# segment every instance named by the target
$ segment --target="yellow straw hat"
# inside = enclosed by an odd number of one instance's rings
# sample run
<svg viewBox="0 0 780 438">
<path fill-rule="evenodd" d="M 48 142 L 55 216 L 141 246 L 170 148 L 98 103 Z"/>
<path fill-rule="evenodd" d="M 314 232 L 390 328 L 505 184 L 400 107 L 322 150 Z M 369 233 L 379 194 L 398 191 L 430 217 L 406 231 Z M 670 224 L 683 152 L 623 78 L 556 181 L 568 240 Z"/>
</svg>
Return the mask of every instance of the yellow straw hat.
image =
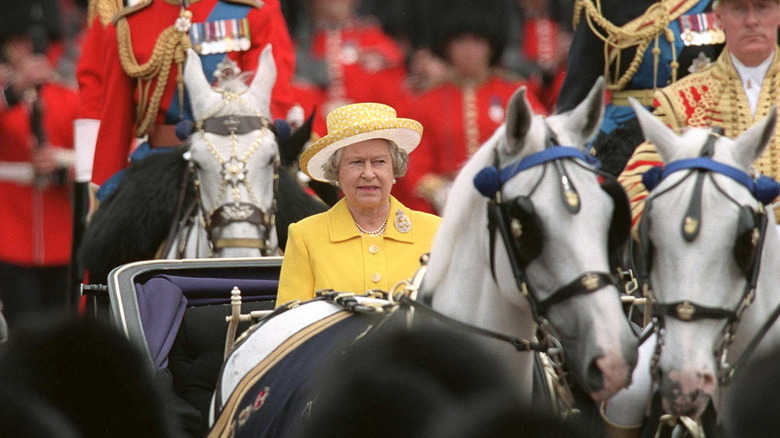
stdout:
<svg viewBox="0 0 780 438">
<path fill-rule="evenodd" d="M 341 148 L 359 142 L 372 139 L 386 139 L 393 142 L 401 149 L 410 153 L 417 147 L 421 139 L 423 128 L 419 122 L 410 119 L 398 118 L 396 112 L 392 107 L 377 103 L 358 103 L 340 107 L 330 112 L 327 116 L 326 121 L 328 134 L 313 143 L 300 157 L 300 168 L 310 177 L 316 180 L 328 182 L 325 178 L 323 167 L 334 153 Z"/>
</svg>

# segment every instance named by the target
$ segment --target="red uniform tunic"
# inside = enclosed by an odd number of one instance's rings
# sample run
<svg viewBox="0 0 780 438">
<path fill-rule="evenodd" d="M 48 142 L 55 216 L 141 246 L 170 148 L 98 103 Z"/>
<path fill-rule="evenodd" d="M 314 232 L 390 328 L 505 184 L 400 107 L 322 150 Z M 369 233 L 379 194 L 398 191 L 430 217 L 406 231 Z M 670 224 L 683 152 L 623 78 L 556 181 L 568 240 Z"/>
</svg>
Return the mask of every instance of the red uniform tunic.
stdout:
<svg viewBox="0 0 780 438">
<path fill-rule="evenodd" d="M 63 266 L 69 263 L 71 252 L 72 219 L 70 198 L 67 186 L 48 185 L 38 193 L 31 179 L 28 183 L 13 182 L 0 178 L 0 261 L 20 266 Z M 43 127 L 49 143 L 54 146 L 73 149 L 73 125 L 78 105 L 78 96 L 75 91 L 57 84 L 49 84 L 42 87 L 40 95 L 43 115 Z M 17 104 L 0 112 L 0 132 L 4 133 L 0 146 L 0 166 L 6 165 L 13 166 L 31 164 L 32 133 L 30 126 L 30 118 L 26 104 Z"/>
<path fill-rule="evenodd" d="M 505 120 L 505 109 L 510 98 L 524 82 L 494 74 L 477 86 L 468 86 L 450 81 L 436 87 L 421 95 L 408 116 L 420 122 L 424 129 L 421 143 L 410 156 L 407 175 L 399 180 L 393 192 L 403 203 L 413 209 L 433 212 L 433 206 L 419 195 L 421 190 L 430 189 L 444 181 L 453 179 L 462 166 L 479 146 L 486 141 Z M 533 93 L 529 92 L 527 96 L 535 112 L 545 114 L 544 107 Z"/>
<path fill-rule="evenodd" d="M 405 53 L 398 43 L 385 33 L 375 21 L 369 18 L 360 18 L 343 27 L 336 29 L 316 29 L 312 37 L 310 46 L 297 49 L 309 51 L 302 61 L 314 63 L 308 69 L 325 69 L 327 73 L 327 83 L 317 83 L 321 91 L 315 103 L 318 109 L 318 114 L 314 129 L 319 135 L 326 135 L 324 118 L 329 111 L 346 104 L 360 102 L 377 102 L 393 106 L 397 105 L 397 91 L 406 76 Z M 318 79 L 307 78 L 304 70 L 304 78 L 316 83 Z"/>
<path fill-rule="evenodd" d="M 96 16 L 82 39 L 81 48 L 82 55 L 78 59 L 76 74 L 79 87 L 80 100 L 79 107 L 79 118 L 92 119 L 100 119 L 102 112 L 103 96 L 102 77 L 104 69 L 103 46 L 106 28 L 100 21 L 100 17 Z"/>
<path fill-rule="evenodd" d="M 104 101 L 94 161 L 92 181 L 99 185 L 126 165 L 134 134 L 135 114 L 142 97 L 137 80 L 127 74 L 120 61 L 120 44 L 122 39 L 116 30 L 122 26 L 122 20 L 126 19 L 135 60 L 140 66 L 149 61 L 158 38 L 163 32 L 175 24 L 181 13 L 179 3 L 166 0 L 151 0 L 135 7 L 134 12 L 123 12 L 123 16 L 105 29 L 105 48 L 102 56 L 105 69 L 103 77 Z M 200 54 L 206 76 L 211 81 L 215 67 L 226 55 L 237 63 L 241 71 L 255 71 L 261 50 L 268 44 L 272 45 L 277 71 L 277 79 L 273 91 L 271 108 L 274 117 L 284 117 L 291 104 L 290 80 L 294 66 L 294 55 L 289 35 L 278 0 L 239 1 L 193 0 L 187 9 L 192 13 L 190 35 L 193 43 L 198 43 L 192 30 L 197 28 L 203 41 L 216 41 L 209 54 Z M 184 109 L 180 107 L 177 82 L 178 66 L 173 62 L 154 123 L 174 125 L 183 117 L 191 119 L 187 102 Z M 244 33 L 244 17 L 249 32 L 250 46 L 247 50 L 226 52 L 223 35 L 234 37 Z M 154 90 L 156 79 L 151 79 L 149 90 Z M 82 56 L 95 56 L 85 52 Z"/>
</svg>

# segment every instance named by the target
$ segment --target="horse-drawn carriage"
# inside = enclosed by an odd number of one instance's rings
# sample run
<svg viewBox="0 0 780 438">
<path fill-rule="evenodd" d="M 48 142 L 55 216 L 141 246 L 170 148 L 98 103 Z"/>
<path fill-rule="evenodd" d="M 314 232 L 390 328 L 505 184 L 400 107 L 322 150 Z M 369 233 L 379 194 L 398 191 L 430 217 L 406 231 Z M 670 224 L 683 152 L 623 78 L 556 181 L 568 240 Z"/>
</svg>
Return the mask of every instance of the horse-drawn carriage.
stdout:
<svg viewBox="0 0 780 438">
<path fill-rule="evenodd" d="M 597 170 L 583 146 L 597 128 L 603 108 L 603 88 L 600 81 L 584 103 L 570 113 L 544 118 L 533 114 L 521 89 L 508 105 L 508 121 L 466 165 L 453 186 L 453 194 L 434 246 L 421 293 L 428 304 L 411 299 L 405 293 L 358 299 L 358 307 L 398 309 L 400 297 L 411 309 L 425 309 L 451 324 L 488 335 L 486 342 L 497 351 L 499 362 L 513 373 L 519 399 L 530 403 L 537 353 L 544 353 L 554 373 L 549 381 L 556 392 L 555 403 L 571 412 L 575 410 L 567 381 L 572 381 L 595 401 L 603 401 L 626 385 L 636 357 L 635 337 L 625 318 L 610 264 L 610 253 L 617 253 L 628 238 L 628 213 L 624 194 L 613 180 Z M 161 271 L 181 269 L 190 262 L 153 262 L 154 274 L 144 271 L 146 264 L 124 266 L 114 271 L 109 282 L 112 314 L 122 329 L 150 353 L 150 362 L 161 370 L 169 361 L 184 333 L 164 329 L 177 327 L 180 309 L 201 299 L 184 289 L 192 282 Z M 241 354 L 257 340 L 271 339 L 263 329 L 277 325 L 296 327 L 291 322 L 280 324 L 284 319 L 297 320 L 316 307 L 329 314 L 345 315 L 337 293 L 274 315 L 256 325 L 223 365 L 213 407 L 212 434 L 232 434 L 250 412 L 246 408 L 263 399 L 263 379 L 270 375 L 249 372 L 266 365 L 263 354 Z M 221 188 L 228 187 L 228 195 L 251 191 L 244 182 L 253 170 L 245 161 L 223 160 Z M 284 336 L 279 344 L 262 347 L 282 362 L 292 350 Z M 215 280 L 210 278 L 193 283 L 214 283 L 223 288 L 217 295 L 226 300 L 231 289 L 228 282 L 248 279 Z M 200 133 L 206 147 L 203 154 L 215 156 L 216 133 Z M 235 131 L 228 132 L 230 157 L 241 157 Z M 287 329 L 287 336 L 306 331 L 322 319 L 317 310 L 313 321 L 295 329 Z M 212 213 L 221 210 L 215 202 L 213 208 L 201 209 L 200 222 L 211 223 Z M 307 390 L 289 388 L 305 404 L 312 400 Z M 198 265 L 203 272 L 227 262 L 212 260 Z M 285 424 L 273 419 L 252 427 L 273 435 L 264 424 Z M 261 272 L 264 264 L 259 260 L 246 262 Z M 367 328 L 356 322 L 353 333 L 362 333 Z M 164 291 L 148 292 L 149 288 L 162 286 Z M 267 161 L 274 167 L 273 153 Z M 259 150 L 256 141 L 249 150 Z M 585 237 L 569 239 L 570 234 Z M 187 81 L 191 73 L 188 62 Z"/>
<path fill-rule="evenodd" d="M 198 261 L 162 261 L 125 265 L 112 272 L 108 283 L 112 317 L 119 327 L 149 354 L 150 365 L 174 375 L 174 388 L 186 393 L 177 375 L 201 369 L 189 357 L 178 363 L 180 352 L 205 346 L 206 332 L 221 344 L 209 349 L 208 377 L 201 376 L 200 394 L 192 397 L 203 419 L 208 405 L 211 436 L 274 436 L 288 434 L 316 405 L 312 387 L 299 385 L 289 372 L 306 375 L 332 343 L 330 327 L 347 327 L 336 336 L 340 340 L 360 338 L 387 314 L 427 314 L 461 330 L 480 333 L 502 367 L 511 371 L 519 398 L 527 404 L 538 400 L 541 379 L 549 383 L 551 407 L 570 414 L 583 407 L 581 398 L 576 408 L 571 389 L 590 396 L 583 403 L 592 410 L 628 385 L 637 359 L 637 338 L 624 312 L 616 276 L 629 235 L 630 215 L 622 187 L 600 170 L 584 146 L 598 128 L 603 110 L 603 86 L 600 80 L 585 101 L 573 111 L 544 118 L 533 114 L 520 90 L 507 107 L 507 122 L 464 166 L 454 184 L 424 275 L 381 295 L 359 297 L 340 291 L 323 294 L 312 303 L 288 305 L 258 320 L 234 348 L 234 334 L 225 323 L 234 286 L 241 284 L 242 299 L 258 309 L 271 310 L 281 258 L 259 258 Z M 258 194 L 245 181 L 259 171 L 244 160 L 267 144 L 256 134 L 269 126 L 249 124 L 245 133 L 240 120 L 221 113 L 215 117 L 228 124 L 218 132 L 207 130 L 201 122 L 202 155 L 220 158 L 221 192 L 208 203 L 196 201 L 199 213 L 192 224 L 209 224 L 226 211 L 216 201 L 223 197 Z M 270 212 L 274 210 L 278 150 L 270 149 L 261 161 L 266 165 L 265 207 L 230 210 L 228 216 L 266 218 L 251 223 L 219 222 L 222 227 L 266 233 L 260 237 L 218 238 L 223 242 L 261 242 L 266 250 L 276 243 Z M 665 279 L 657 277 L 679 259 L 669 255 L 665 260 L 652 259 L 653 270 L 642 276 L 660 286 Z M 210 254 L 223 248 L 212 240 L 215 230 L 190 233 Z M 758 127 L 743 143 L 759 152 L 761 141 Z M 657 323 L 673 303 L 651 305 Z M 204 95 L 205 107 L 220 106 L 222 97 Z M 238 135 L 249 136 L 248 150 L 238 154 Z M 666 408 L 676 415 L 700 415 L 698 400 L 695 411 Z M 659 351 L 653 358 L 652 370 L 662 370 L 664 361 Z M 314 359 L 292 362 L 303 349 L 315 354 Z M 219 134 L 230 153 L 215 153 Z M 707 315 L 713 307 L 694 304 L 692 310 Z M 281 392 L 282 408 L 266 408 Z M 674 321 L 668 320 L 665 328 L 668 346 Z M 653 227 L 666 221 L 668 206 L 660 219 L 652 218 Z M 198 113 L 201 118 L 215 120 L 211 110 Z M 762 250 L 776 247 L 774 234 Z M 657 254 L 663 239 L 653 234 Z M 658 142 L 675 143 L 670 137 L 660 136 Z M 227 205 L 242 206 L 241 201 L 233 198 Z M 216 308 L 199 304 L 221 302 Z M 226 337 L 230 354 L 224 359 Z M 744 278 L 731 280 L 735 288 Z"/>
</svg>

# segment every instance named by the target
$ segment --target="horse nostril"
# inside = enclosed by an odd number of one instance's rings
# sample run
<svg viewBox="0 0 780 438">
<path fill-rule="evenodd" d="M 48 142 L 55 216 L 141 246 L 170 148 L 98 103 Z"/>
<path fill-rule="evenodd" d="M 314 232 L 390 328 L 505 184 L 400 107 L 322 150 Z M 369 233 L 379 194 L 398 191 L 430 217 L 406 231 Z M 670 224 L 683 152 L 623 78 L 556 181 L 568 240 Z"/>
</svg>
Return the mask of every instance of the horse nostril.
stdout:
<svg viewBox="0 0 780 438">
<path fill-rule="evenodd" d="M 604 387 L 603 374 L 602 370 L 598 363 L 600 356 L 592 360 L 587 367 L 584 375 L 585 381 L 588 387 L 590 392 L 594 392 L 600 390 Z"/>
<path fill-rule="evenodd" d="M 702 383 L 702 390 L 705 394 L 712 395 L 714 392 L 716 385 L 716 380 L 713 374 L 708 372 L 706 372 L 701 375 Z"/>
</svg>

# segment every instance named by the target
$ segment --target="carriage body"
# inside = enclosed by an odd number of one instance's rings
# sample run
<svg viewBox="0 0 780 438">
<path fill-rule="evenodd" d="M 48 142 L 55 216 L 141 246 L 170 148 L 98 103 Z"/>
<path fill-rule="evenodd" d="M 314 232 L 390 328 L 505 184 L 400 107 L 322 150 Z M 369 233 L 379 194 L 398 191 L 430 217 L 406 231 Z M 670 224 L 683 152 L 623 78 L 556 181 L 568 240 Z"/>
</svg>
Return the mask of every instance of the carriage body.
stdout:
<svg viewBox="0 0 780 438">
<path fill-rule="evenodd" d="M 223 362 L 228 324 L 225 319 L 231 314 L 232 289 L 237 286 L 241 289 L 243 311 L 269 311 L 273 309 L 282 257 L 261 258 L 152 260 L 127 264 L 114 269 L 109 276 L 108 287 L 111 321 L 148 358 L 148 366 L 155 374 L 162 391 L 171 390 L 182 407 L 180 411 L 191 423 L 187 427 L 200 437 L 208 428 L 208 411 Z M 239 326 L 239 332 L 247 329 L 251 323 L 245 322 Z"/>
</svg>

